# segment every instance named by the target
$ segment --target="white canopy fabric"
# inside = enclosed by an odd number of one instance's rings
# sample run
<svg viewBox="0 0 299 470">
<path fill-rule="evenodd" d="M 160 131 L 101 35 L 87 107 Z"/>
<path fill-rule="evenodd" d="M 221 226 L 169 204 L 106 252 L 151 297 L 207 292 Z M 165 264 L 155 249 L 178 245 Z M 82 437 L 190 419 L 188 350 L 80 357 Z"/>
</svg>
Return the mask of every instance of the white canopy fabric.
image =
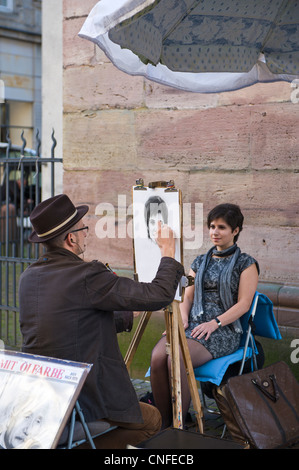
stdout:
<svg viewBox="0 0 299 470">
<path fill-rule="evenodd" d="M 282 80 L 291 82 L 299 77 L 299 1 L 291 0 L 216 0 L 101 0 L 92 9 L 79 33 L 80 37 L 90 40 L 99 46 L 115 66 L 124 72 L 133 75 L 141 75 L 153 81 L 183 90 L 204 93 L 230 91 L 246 87 L 259 82 L 270 82 Z"/>
</svg>

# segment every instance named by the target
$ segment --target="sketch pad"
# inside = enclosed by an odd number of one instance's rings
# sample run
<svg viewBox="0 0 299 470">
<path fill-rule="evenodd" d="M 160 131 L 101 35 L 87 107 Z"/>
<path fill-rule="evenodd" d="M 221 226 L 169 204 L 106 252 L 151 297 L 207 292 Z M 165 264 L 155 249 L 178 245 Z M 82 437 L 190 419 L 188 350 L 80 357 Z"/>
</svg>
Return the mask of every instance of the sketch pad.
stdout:
<svg viewBox="0 0 299 470">
<path fill-rule="evenodd" d="M 154 239 L 154 232 L 157 220 L 160 220 L 172 229 L 176 238 L 176 244 L 175 259 L 182 263 L 182 251 L 181 240 L 182 236 L 181 207 L 181 193 L 177 190 L 169 190 L 162 187 L 151 188 L 150 187 L 133 187 L 133 224 L 134 256 L 135 272 L 138 276 L 138 281 L 143 282 L 151 282 L 155 276 L 161 260 L 161 253 L 159 248 Z M 180 300 L 179 292 L 177 291 L 175 299 Z"/>
</svg>

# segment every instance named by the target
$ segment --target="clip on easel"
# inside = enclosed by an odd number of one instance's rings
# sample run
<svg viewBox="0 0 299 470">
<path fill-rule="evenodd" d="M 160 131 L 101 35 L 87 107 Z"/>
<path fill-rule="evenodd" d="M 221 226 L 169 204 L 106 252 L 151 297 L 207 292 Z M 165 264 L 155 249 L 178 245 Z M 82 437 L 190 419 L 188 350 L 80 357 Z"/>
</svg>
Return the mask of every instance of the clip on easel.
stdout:
<svg viewBox="0 0 299 470">
<path fill-rule="evenodd" d="M 166 329 L 166 353 L 171 357 L 171 384 L 172 398 L 173 420 L 173 428 L 183 429 L 182 414 L 181 391 L 180 360 L 180 349 L 182 355 L 187 375 L 189 388 L 197 422 L 199 432 L 203 433 L 203 414 L 194 372 L 191 360 L 179 307 L 180 300 L 173 300 L 172 304 L 164 309 Z M 143 312 L 124 359 L 127 369 L 129 368 L 149 320 L 152 312 Z M 177 191 L 172 180 L 168 183 L 164 182 L 155 182 L 149 184 L 149 188 L 154 188 L 161 187 L 165 188 L 165 192 L 170 191 Z M 179 288 L 182 300 L 185 287 L 192 284 L 193 278 L 184 276 L 181 280 Z M 136 181 L 136 185 L 133 190 L 146 190 L 143 184 L 143 180 L 141 179 Z M 180 208 L 181 206 L 181 194 L 179 193 Z M 138 276 L 135 269 L 135 278 L 138 279 Z"/>
</svg>

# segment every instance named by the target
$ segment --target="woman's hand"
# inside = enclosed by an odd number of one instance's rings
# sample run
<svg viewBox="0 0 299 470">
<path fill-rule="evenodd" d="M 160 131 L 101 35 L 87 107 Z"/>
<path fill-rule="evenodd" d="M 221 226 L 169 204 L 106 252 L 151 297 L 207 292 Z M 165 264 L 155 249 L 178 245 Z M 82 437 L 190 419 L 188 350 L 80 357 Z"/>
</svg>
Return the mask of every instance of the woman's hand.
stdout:
<svg viewBox="0 0 299 470">
<path fill-rule="evenodd" d="M 194 295 L 194 283 L 185 288 L 185 290 L 183 298 L 183 302 L 180 303 L 180 309 L 182 320 L 183 325 L 185 330 L 186 330 L 189 324 L 189 314 L 193 303 Z M 195 278 L 195 272 L 191 270 L 190 269 L 189 276 Z"/>
<path fill-rule="evenodd" d="M 188 317 L 187 319 L 183 318 L 183 317 L 182 315 L 182 320 L 183 326 L 185 330 L 188 328 L 189 323 L 188 321 Z"/>
<path fill-rule="evenodd" d="M 198 339 L 200 339 L 204 337 L 205 340 L 209 340 L 208 339 L 213 332 L 219 327 L 216 321 L 214 319 L 208 322 L 202 323 L 198 325 L 193 329 L 191 333 L 191 337 Z"/>
</svg>

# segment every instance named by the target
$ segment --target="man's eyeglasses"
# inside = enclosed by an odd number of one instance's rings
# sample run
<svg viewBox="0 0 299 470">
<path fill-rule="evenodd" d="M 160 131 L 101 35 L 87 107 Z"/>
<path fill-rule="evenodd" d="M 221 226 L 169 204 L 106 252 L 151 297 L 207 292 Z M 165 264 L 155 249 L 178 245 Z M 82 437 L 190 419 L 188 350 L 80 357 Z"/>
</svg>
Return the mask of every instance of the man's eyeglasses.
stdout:
<svg viewBox="0 0 299 470">
<path fill-rule="evenodd" d="M 89 227 L 87 226 L 83 226 L 85 227 L 82 227 L 78 229 L 72 230 L 72 231 L 67 233 L 65 237 L 65 241 L 67 237 L 70 233 L 80 232 L 78 231 L 86 230 L 87 234 L 89 231 Z"/>
</svg>

